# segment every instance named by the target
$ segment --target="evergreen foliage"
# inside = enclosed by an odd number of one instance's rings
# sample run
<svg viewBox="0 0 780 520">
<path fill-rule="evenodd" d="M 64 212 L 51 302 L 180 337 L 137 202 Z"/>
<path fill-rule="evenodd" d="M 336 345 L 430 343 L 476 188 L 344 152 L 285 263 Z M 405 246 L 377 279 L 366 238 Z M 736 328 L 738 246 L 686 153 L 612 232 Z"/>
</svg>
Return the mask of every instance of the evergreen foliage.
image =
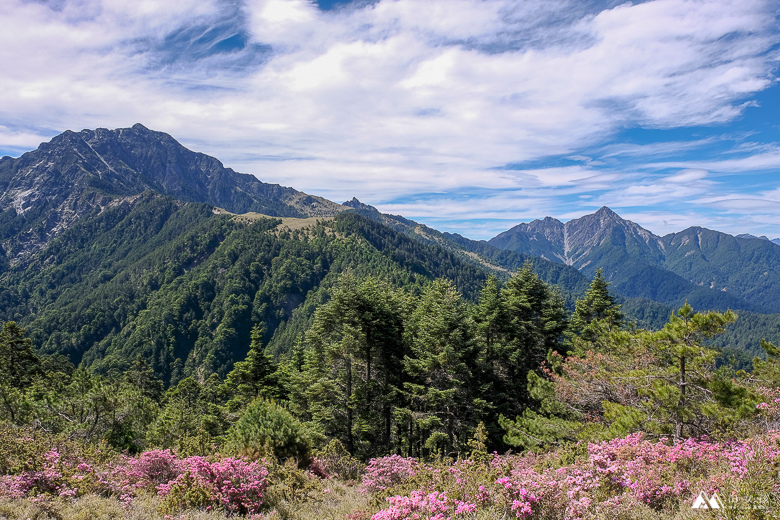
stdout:
<svg viewBox="0 0 780 520">
<path fill-rule="evenodd" d="M 476 363 L 477 353 L 468 311 L 459 293 L 450 281 L 438 279 L 425 288 L 409 318 L 408 330 L 409 354 L 404 357 L 403 364 L 409 380 L 403 384 L 407 405 L 396 409 L 396 417 L 400 419 L 401 443 L 407 444 L 410 455 L 424 456 L 437 452 L 447 454 L 462 450 L 468 441 L 467 432 L 475 426 L 485 406 L 485 402 L 473 394 L 473 381 L 471 369 Z"/>
<path fill-rule="evenodd" d="M 229 410 L 236 411 L 244 407 L 251 401 L 260 397 L 277 399 L 284 397 L 284 391 L 280 379 L 281 375 L 272 357 L 264 352 L 262 341 L 262 330 L 258 325 L 252 329 L 250 347 L 245 360 L 235 363 L 233 370 L 227 375 L 222 392 L 230 397 L 227 405 Z"/>
<path fill-rule="evenodd" d="M 531 264 L 525 264 L 502 288 L 497 303 L 494 288 L 487 286 L 480 305 L 480 316 L 488 317 L 481 327 L 495 330 L 496 334 L 482 337 L 486 342 L 482 347 L 488 377 L 492 384 L 487 390 L 495 407 L 495 414 L 517 415 L 530 403 L 527 387 L 527 381 L 530 372 L 539 370 L 549 351 L 565 351 L 565 333 L 568 316 L 563 299 L 558 291 L 544 283 L 533 271 Z"/>
<path fill-rule="evenodd" d="M 404 350 L 404 323 L 408 303 L 406 297 L 386 283 L 371 277 L 359 282 L 349 273 L 342 277 L 330 301 L 316 311 L 313 325 L 306 335 L 307 350 L 303 368 L 295 376 L 298 390 L 293 401 L 306 416 L 322 424 L 326 433 L 342 441 L 349 452 L 363 456 L 374 450 L 391 450 L 392 399 L 401 385 Z"/>
<path fill-rule="evenodd" d="M 658 332 L 614 330 L 602 330 L 600 338 L 589 344 L 583 342 L 575 354 L 565 358 L 551 354 L 545 370 L 545 378 L 529 377 L 529 389 L 540 405 L 538 410 L 527 410 L 513 420 L 502 418 L 500 423 L 507 431 L 506 442 L 517 446 L 533 449 L 570 441 L 610 438 L 640 431 L 650 434 L 678 439 L 703 436 L 729 438 L 737 424 L 755 416 L 756 396 L 749 387 L 736 381 L 734 374 L 725 367 L 715 370 L 716 351 L 703 345 L 706 339 L 723 332 L 724 327 L 736 319 L 734 313 L 696 313 L 686 304 L 674 314 L 663 329 Z"/>
<path fill-rule="evenodd" d="M 601 322 L 608 332 L 614 328 L 619 328 L 623 325 L 624 317 L 614 297 L 610 294 L 608 289 L 609 283 L 604 279 L 602 269 L 597 269 L 593 280 L 583 299 L 578 300 L 569 324 L 569 330 L 588 341 L 594 341 L 600 331 L 595 330 Z"/>
<path fill-rule="evenodd" d="M 305 426 L 280 405 L 270 400 L 259 398 L 249 404 L 239 420 L 231 427 L 227 434 L 227 448 L 239 455 L 248 456 L 255 459 L 269 456 L 273 457 L 279 462 L 291 458 L 297 461 L 302 465 L 308 465 L 313 439 Z"/>
</svg>

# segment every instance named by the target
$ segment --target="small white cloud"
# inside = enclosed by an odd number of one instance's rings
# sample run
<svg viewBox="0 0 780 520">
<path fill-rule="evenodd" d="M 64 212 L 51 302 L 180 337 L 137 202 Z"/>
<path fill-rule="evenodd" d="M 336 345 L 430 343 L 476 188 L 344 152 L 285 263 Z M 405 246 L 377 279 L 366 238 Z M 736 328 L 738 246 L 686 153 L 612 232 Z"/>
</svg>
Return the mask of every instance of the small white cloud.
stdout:
<svg viewBox="0 0 780 520">
<path fill-rule="evenodd" d="M 681 183 L 685 184 L 702 180 L 706 178 L 709 172 L 703 169 L 685 169 L 673 175 L 667 176 L 664 180 L 664 182 Z"/>
</svg>

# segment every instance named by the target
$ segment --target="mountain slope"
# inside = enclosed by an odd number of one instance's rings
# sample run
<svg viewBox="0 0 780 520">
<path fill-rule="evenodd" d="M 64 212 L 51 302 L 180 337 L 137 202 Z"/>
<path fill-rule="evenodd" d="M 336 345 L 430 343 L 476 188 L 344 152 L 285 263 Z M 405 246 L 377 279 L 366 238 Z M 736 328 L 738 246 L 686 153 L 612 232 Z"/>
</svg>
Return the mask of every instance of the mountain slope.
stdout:
<svg viewBox="0 0 780 520">
<path fill-rule="evenodd" d="M 247 353 L 252 326 L 261 326 L 273 352 L 289 350 L 308 323 L 313 308 L 327 299 L 328 291 L 340 274 L 349 269 L 358 276 L 377 275 L 399 286 L 419 287 L 436 277 L 449 277 L 468 296 L 475 299 L 488 275 L 484 270 L 435 245 L 423 244 L 349 211 L 314 222 L 307 219 L 298 230 L 276 218 L 235 216 L 214 213 L 212 206 L 183 202 L 148 191 L 132 201 L 126 201 L 78 221 L 30 258 L 30 268 L 10 268 L 0 279 L 0 319 L 15 319 L 28 329 L 38 349 L 45 353 L 67 354 L 75 363 L 83 362 L 105 372 L 124 369 L 140 354 L 169 382 L 185 376 L 216 372 L 222 375 Z"/>
<path fill-rule="evenodd" d="M 372 206 L 362 203 L 355 198 L 341 204 L 354 209 L 353 211 L 365 217 L 385 225 L 417 241 L 441 247 L 458 256 L 461 260 L 479 266 L 500 279 L 507 279 L 518 269 L 527 263 L 531 263 L 539 277 L 547 283 L 557 285 L 569 306 L 573 309 L 574 303 L 588 288 L 589 280 L 575 268 L 552 261 L 533 253 L 527 254 L 498 248 L 483 241 L 475 241 L 459 235 L 439 231 L 400 216 L 381 213 Z"/>
<path fill-rule="evenodd" d="M 690 228 L 679 233 L 659 237 L 631 222 L 623 219 L 605 207 L 592 214 L 563 223 L 551 218 L 518 225 L 488 241 L 491 245 L 529 254 L 544 254 L 546 258 L 573 266 L 590 275 L 598 268 L 602 268 L 616 291 L 628 297 L 644 298 L 675 306 L 688 301 L 696 308 L 717 309 L 731 308 L 759 312 L 780 312 L 780 249 L 770 241 L 752 238 L 741 238 L 701 228 Z"/>
<path fill-rule="evenodd" d="M 339 204 L 278 185 L 263 183 L 251 175 L 237 173 L 225 167 L 215 158 L 188 150 L 167 134 L 150 130 L 137 123 L 133 128 L 85 130 L 78 132 L 67 131 L 18 158 L 4 157 L 0 160 L 0 242 L 5 263 L 21 262 L 83 216 L 103 209 L 117 200 L 135 196 L 149 190 L 184 201 L 208 203 L 239 214 L 252 211 L 274 216 L 296 217 L 315 216 L 331 216 L 344 210 Z"/>
</svg>

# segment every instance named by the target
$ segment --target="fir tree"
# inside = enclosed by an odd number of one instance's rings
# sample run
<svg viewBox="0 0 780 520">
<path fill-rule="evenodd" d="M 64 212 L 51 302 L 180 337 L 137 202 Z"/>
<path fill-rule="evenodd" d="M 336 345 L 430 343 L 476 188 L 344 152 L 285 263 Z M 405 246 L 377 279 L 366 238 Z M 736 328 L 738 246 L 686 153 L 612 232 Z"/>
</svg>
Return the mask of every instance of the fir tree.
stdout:
<svg viewBox="0 0 780 520">
<path fill-rule="evenodd" d="M 602 269 L 599 268 L 583 299 L 577 301 L 569 326 L 570 331 L 588 341 L 592 342 L 605 332 L 609 332 L 614 328 L 620 328 L 623 323 L 624 317 L 620 310 L 620 305 L 616 303 L 614 298 L 608 291 L 609 282 L 604 279 Z"/>
<path fill-rule="evenodd" d="M 494 368 L 500 375 L 504 404 L 499 408 L 502 413 L 518 414 L 528 402 L 527 385 L 529 371 L 539 371 L 549 351 L 561 352 L 564 345 L 564 332 L 567 326 L 567 315 L 563 299 L 558 291 L 551 288 L 535 274 L 530 264 L 526 264 L 506 284 L 501 293 L 501 303 L 502 309 L 500 327 L 503 335 L 494 355 Z"/>
<path fill-rule="evenodd" d="M 12 423 L 18 420 L 21 409 L 26 407 L 24 391 L 34 380 L 42 375 L 41 360 L 33 350 L 31 340 L 25 336 L 25 331 L 14 322 L 10 321 L 5 323 L 0 331 L 0 400 L 2 404 L 3 410 Z"/>
<path fill-rule="evenodd" d="M 294 408 L 303 411 L 310 419 L 318 422 L 326 433 L 340 439 L 350 452 L 361 456 L 391 449 L 393 399 L 401 385 L 403 374 L 404 332 L 404 317 L 406 310 L 406 297 L 386 283 L 370 277 L 359 282 L 348 272 L 340 280 L 331 300 L 316 310 L 313 326 L 306 333 L 307 350 L 304 371 L 297 378 Z"/>
<path fill-rule="evenodd" d="M 410 352 L 404 359 L 404 366 L 411 380 L 404 385 L 409 404 L 407 408 L 398 408 L 397 413 L 409 421 L 406 426 L 410 451 L 421 457 L 441 450 L 446 454 L 466 446 L 467 439 L 464 434 L 468 428 L 476 425 L 475 418 L 484 407 L 482 402 L 473 398 L 470 367 L 477 357 L 472 334 L 472 327 L 466 306 L 453 284 L 449 280 L 438 279 L 425 288 L 411 316 L 408 329 Z"/>
<path fill-rule="evenodd" d="M 264 352 L 262 342 L 263 330 L 261 326 L 256 326 L 252 329 L 250 347 L 245 360 L 235 363 L 233 370 L 228 374 L 224 383 L 224 392 L 229 395 L 228 408 L 232 411 L 236 411 L 242 408 L 251 401 L 259 397 L 272 398 L 281 398 L 283 393 L 280 385 L 278 368 L 274 362 L 272 357 Z"/>
</svg>

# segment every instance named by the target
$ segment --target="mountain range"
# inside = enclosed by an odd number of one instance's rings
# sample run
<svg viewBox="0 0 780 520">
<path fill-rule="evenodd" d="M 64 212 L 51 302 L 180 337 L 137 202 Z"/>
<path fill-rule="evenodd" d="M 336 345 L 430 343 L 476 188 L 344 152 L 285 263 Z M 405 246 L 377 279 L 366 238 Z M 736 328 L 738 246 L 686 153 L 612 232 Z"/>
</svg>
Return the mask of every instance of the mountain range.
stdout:
<svg viewBox="0 0 780 520">
<path fill-rule="evenodd" d="M 518 225 L 490 239 L 488 243 L 498 248 L 537 256 L 572 266 L 590 276 L 600 267 L 606 278 L 613 282 L 613 289 L 624 296 L 645 298 L 672 305 L 687 301 L 696 308 L 739 309 L 761 312 L 780 312 L 780 246 L 769 240 L 743 235 L 735 236 L 695 226 L 660 237 L 632 222 L 623 219 L 606 206 L 594 213 L 563 223 L 550 217 Z"/>
<path fill-rule="evenodd" d="M 729 235 L 696 227 L 660 238 L 606 208 L 566 223 L 549 218 L 519 225 L 486 242 L 436 230 L 400 216 L 384 214 L 356 199 L 339 204 L 227 169 L 217 159 L 186 149 L 171 136 L 136 125 L 129 129 L 68 131 L 17 158 L 0 158 L 0 319 L 17 321 L 26 327 L 40 352 L 64 355 L 102 371 L 123 370 L 137 356 L 143 356 L 169 384 L 188 375 L 223 374 L 247 353 L 251 328 L 260 327 L 269 352 L 279 354 L 290 350 L 311 323 L 314 309 L 326 299 L 342 271 L 378 276 L 413 290 L 435 277 L 452 278 L 466 297 L 475 300 L 489 274 L 504 280 L 528 261 L 544 281 L 558 285 L 570 308 L 586 289 L 595 269 L 602 268 L 630 318 L 642 326 L 661 326 L 675 307 L 688 300 L 697 309 L 735 309 L 741 312 L 739 336 L 725 337 L 734 351 L 756 351 L 760 337 L 774 338 L 780 331 L 775 313 L 780 311 L 780 246 L 766 239 Z"/>
</svg>

